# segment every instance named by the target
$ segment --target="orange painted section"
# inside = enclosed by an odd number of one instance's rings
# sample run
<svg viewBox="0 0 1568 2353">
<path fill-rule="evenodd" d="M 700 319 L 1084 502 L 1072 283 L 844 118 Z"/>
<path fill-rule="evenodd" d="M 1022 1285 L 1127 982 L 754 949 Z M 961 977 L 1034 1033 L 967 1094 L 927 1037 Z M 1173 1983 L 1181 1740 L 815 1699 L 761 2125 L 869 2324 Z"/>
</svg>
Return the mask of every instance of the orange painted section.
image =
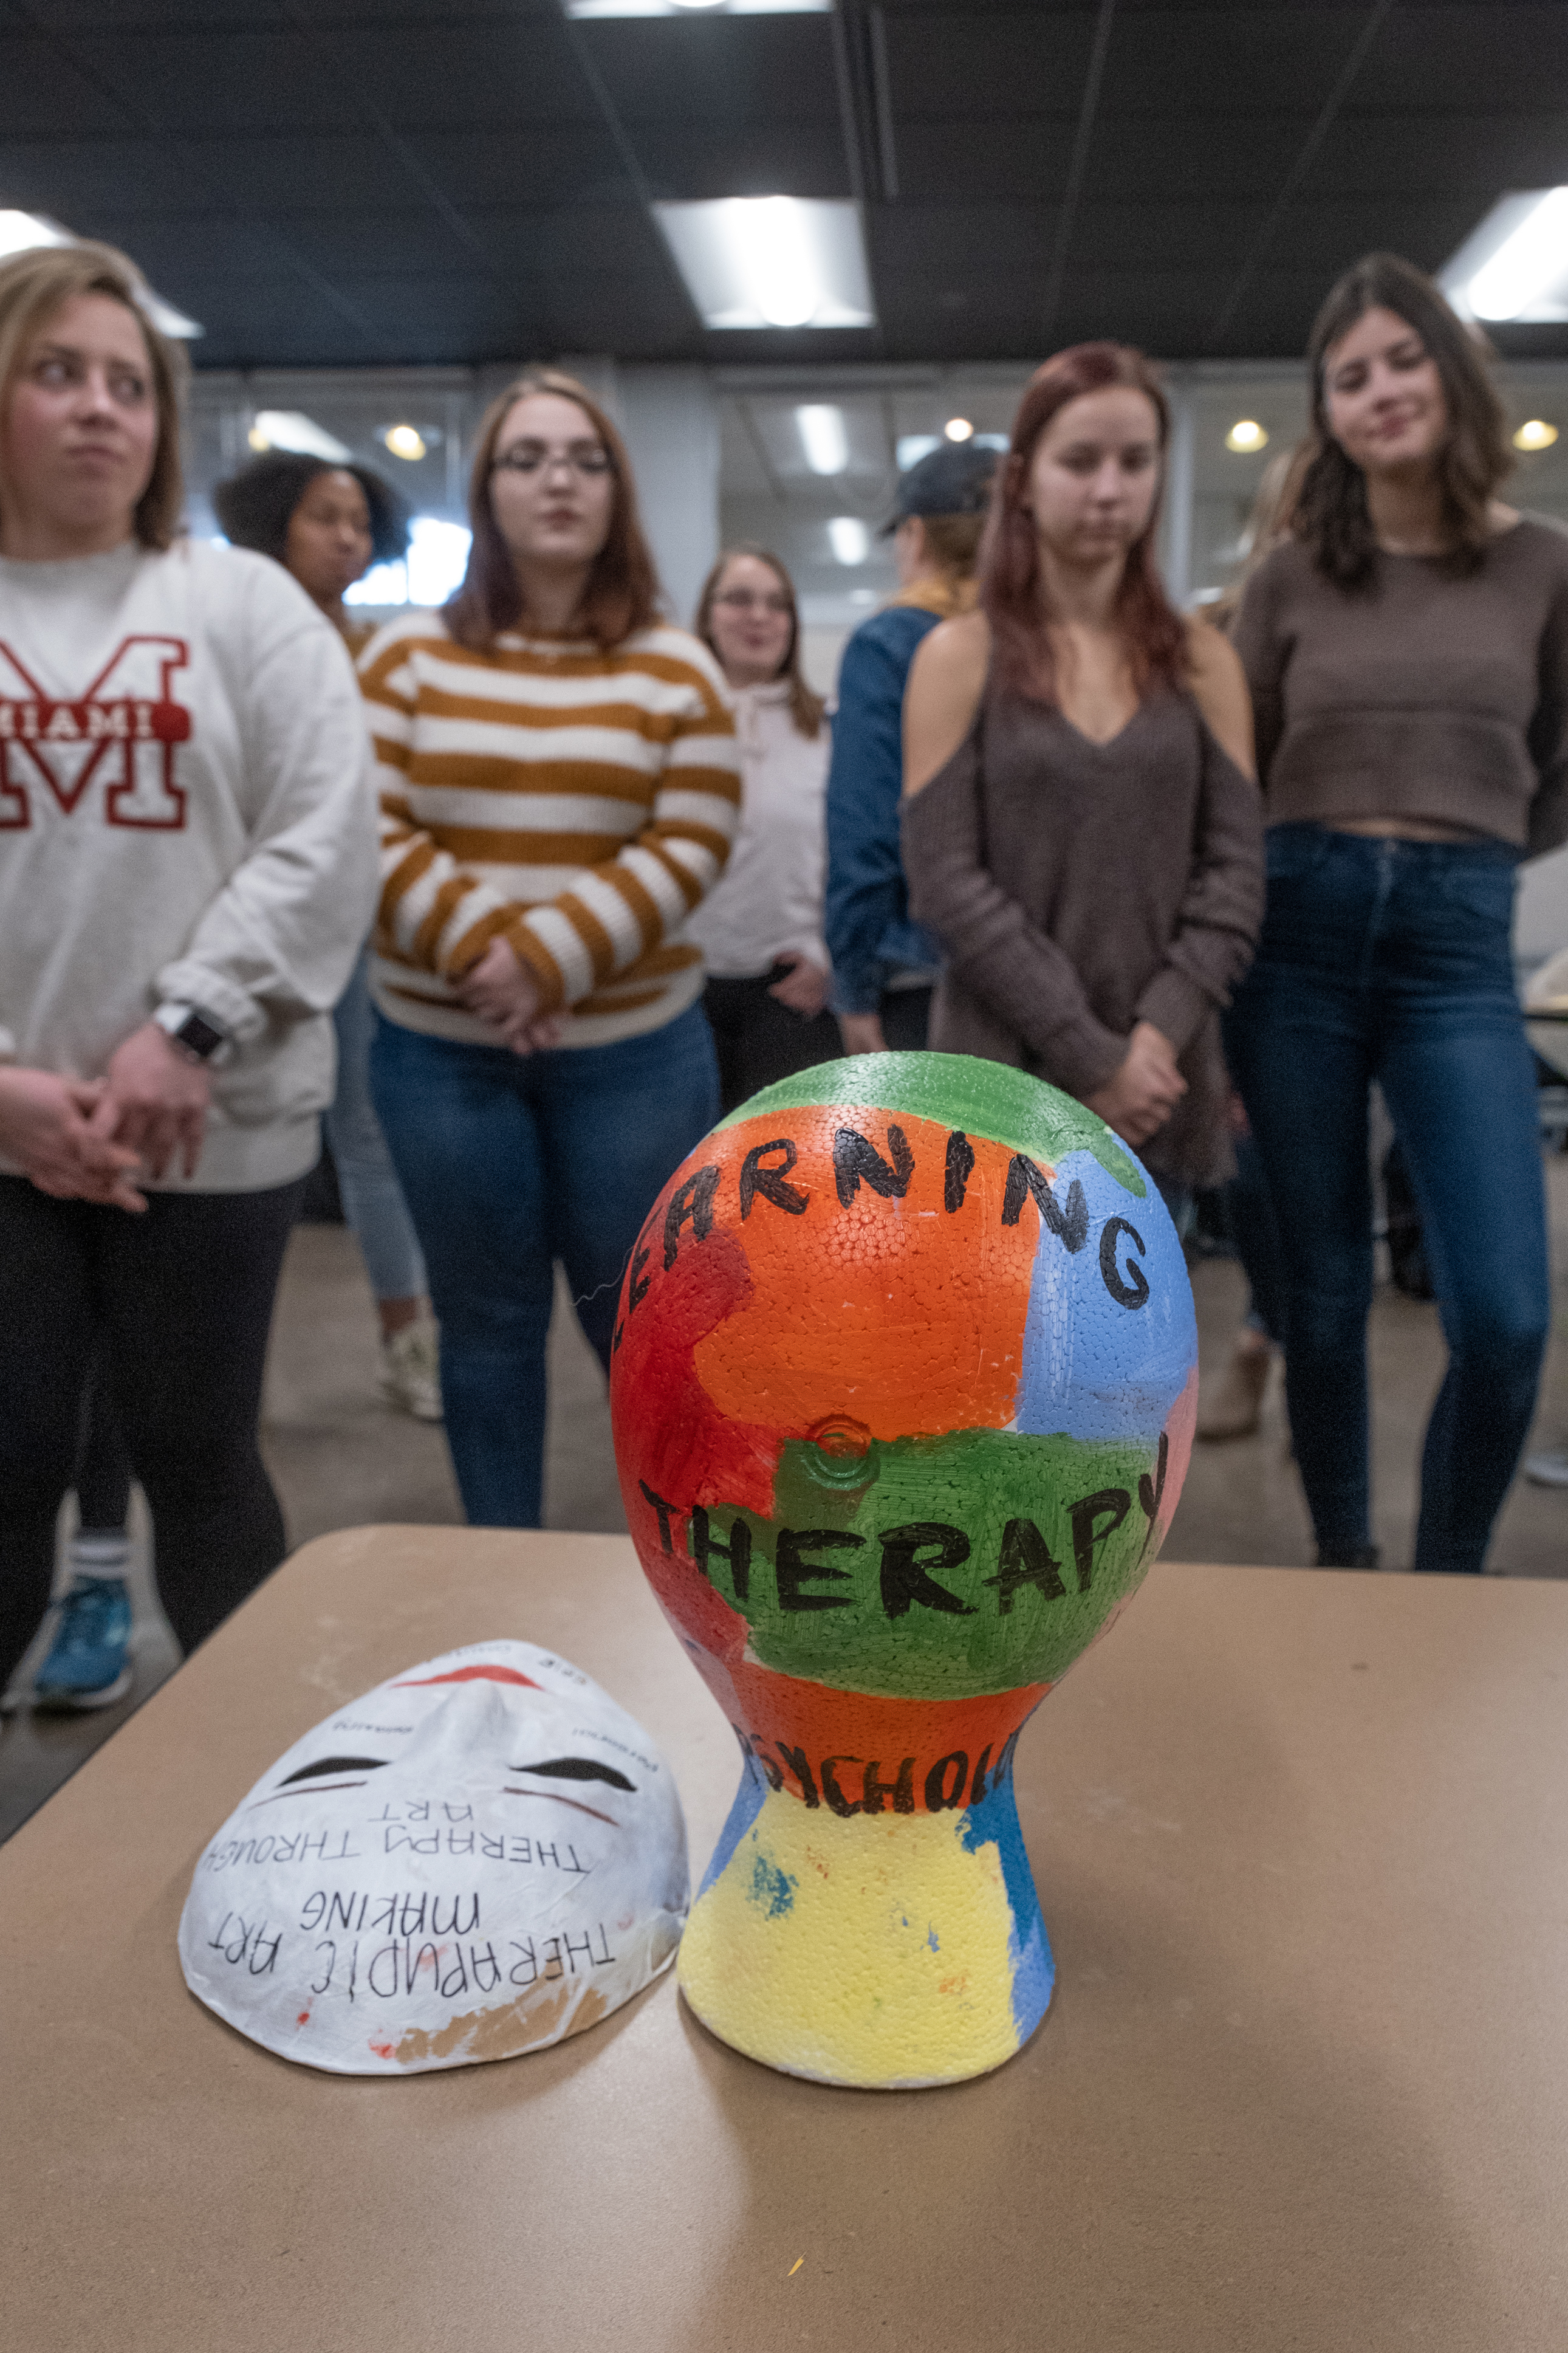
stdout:
<svg viewBox="0 0 1568 2353">
<path fill-rule="evenodd" d="M 1052 1687 L 1044 1682 L 1001 1693 L 947 1700 L 928 1700 L 844 1691 L 777 1672 L 750 1659 L 696 1655 L 694 1661 L 733 1727 L 769 1773 L 797 1798 L 804 1795 L 798 1758 L 820 1790 L 825 1762 L 836 1767 L 837 1780 L 850 1798 L 864 1795 L 867 1767 L 875 1767 L 883 1785 L 893 1781 L 904 1758 L 914 1760 L 910 1786 L 917 1811 L 925 1812 L 924 1777 L 941 1758 L 963 1756 L 969 1774 L 994 1771 L 1005 1745 Z"/>
<path fill-rule="evenodd" d="M 1008 1425 L 1016 1409 L 1026 1308 L 1040 1229 L 1038 1210 L 1026 1197 L 1016 1226 L 1001 1224 L 1010 1148 L 973 1137 L 973 1164 L 961 1211 L 944 1208 L 945 1126 L 906 1115 L 897 1118 L 915 1163 L 905 1197 L 881 1198 L 864 1182 L 843 1208 L 835 1195 L 834 1133 L 851 1119 L 884 1160 L 891 1160 L 885 1114 L 798 1109 L 724 1130 L 709 1140 L 703 1156 L 722 1167 L 716 1221 L 737 1235 L 751 1276 L 747 1296 L 695 1346 L 694 1366 L 702 1389 L 721 1415 L 787 1434 L 810 1432 L 830 1418 L 858 1422 L 876 1440 Z M 759 1195 L 742 1226 L 738 1212 L 740 1170 L 748 1150 L 786 1132 L 798 1148 L 789 1184 L 811 1197 L 803 1216 L 792 1217 Z M 801 1228 L 809 1228 L 810 1251 L 802 1251 Z"/>
</svg>

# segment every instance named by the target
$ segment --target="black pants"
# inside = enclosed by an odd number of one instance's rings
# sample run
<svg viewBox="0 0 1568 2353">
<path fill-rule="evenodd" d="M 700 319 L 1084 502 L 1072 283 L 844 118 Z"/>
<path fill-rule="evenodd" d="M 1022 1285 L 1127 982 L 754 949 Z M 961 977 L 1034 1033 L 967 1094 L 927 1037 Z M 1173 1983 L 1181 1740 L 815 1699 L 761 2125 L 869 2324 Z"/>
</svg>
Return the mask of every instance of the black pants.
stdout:
<svg viewBox="0 0 1568 2353">
<path fill-rule="evenodd" d="M 839 1058 L 843 1051 L 837 1019 L 826 1011 L 814 1017 L 796 1013 L 769 994 L 771 985 L 788 976 L 790 967 L 778 964 L 767 976 L 750 978 L 709 977 L 702 1000 L 714 1039 L 720 1071 L 722 1111 L 726 1115 L 761 1089 L 819 1063 Z"/>
<path fill-rule="evenodd" d="M 0 1176 L 0 1684 L 21 1658 L 48 1601 L 58 1509 L 76 1469 L 84 1389 L 99 1359 L 129 1457 L 152 1509 L 160 1592 L 176 1636 L 188 1652 L 278 1565 L 286 1548 L 282 1515 L 256 1443 L 261 1382 L 274 1294 L 302 1184 L 238 1195 L 153 1194 L 144 1215 L 46 1196 L 23 1178 Z"/>
<path fill-rule="evenodd" d="M 77 1493 L 81 1531 L 108 1532 L 124 1529 L 128 1518 L 132 1472 L 114 1412 L 107 1364 L 101 1358 L 89 1377 L 72 1482 Z"/>
</svg>

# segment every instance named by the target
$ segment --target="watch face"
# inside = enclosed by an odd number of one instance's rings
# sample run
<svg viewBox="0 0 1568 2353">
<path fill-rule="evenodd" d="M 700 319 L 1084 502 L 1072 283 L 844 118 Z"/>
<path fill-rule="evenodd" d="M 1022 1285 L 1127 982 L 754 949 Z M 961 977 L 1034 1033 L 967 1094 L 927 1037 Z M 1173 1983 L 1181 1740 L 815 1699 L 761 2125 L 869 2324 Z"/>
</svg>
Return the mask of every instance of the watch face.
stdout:
<svg viewBox="0 0 1568 2353">
<path fill-rule="evenodd" d="M 211 1057 L 224 1041 L 223 1034 L 215 1029 L 197 1013 L 192 1012 L 175 1033 L 180 1043 L 204 1060 Z"/>
</svg>

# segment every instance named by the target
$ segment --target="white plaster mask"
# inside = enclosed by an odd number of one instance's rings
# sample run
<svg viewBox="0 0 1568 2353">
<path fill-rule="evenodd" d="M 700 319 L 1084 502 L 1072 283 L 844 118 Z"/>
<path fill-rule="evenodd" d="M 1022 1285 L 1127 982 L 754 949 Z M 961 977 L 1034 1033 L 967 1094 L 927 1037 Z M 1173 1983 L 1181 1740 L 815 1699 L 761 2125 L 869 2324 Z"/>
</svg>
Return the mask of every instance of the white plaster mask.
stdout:
<svg viewBox="0 0 1568 2353">
<path fill-rule="evenodd" d="M 672 1776 L 643 1729 L 580 1670 L 525 1641 L 492 1641 L 414 1665 L 335 1713 L 286 1751 L 226 1821 L 198 1862 L 178 1930 L 181 1962 L 189 1989 L 228 2023 L 274 2053 L 326 2070 L 354 2074 L 402 2074 L 519 2055 L 587 2029 L 647 1985 L 673 1957 L 689 1905 L 685 1826 Z"/>
</svg>

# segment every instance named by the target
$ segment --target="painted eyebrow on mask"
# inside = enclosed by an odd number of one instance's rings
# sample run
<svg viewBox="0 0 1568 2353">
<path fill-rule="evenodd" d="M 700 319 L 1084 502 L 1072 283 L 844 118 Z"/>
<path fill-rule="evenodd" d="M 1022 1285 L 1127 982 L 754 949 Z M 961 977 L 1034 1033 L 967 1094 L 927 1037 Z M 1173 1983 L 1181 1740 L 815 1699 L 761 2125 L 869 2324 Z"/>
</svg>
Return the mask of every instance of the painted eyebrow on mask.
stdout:
<svg viewBox="0 0 1568 2353">
<path fill-rule="evenodd" d="M 635 1794 L 637 1786 L 616 1768 L 596 1760 L 575 1757 L 563 1757 L 533 1764 L 510 1765 L 508 1769 L 536 1775 L 581 1781 L 598 1780 L 623 1791 Z"/>
<path fill-rule="evenodd" d="M 311 1778 L 342 1772 L 378 1769 L 389 1760 L 349 1756 L 332 1756 L 308 1763 L 286 1777 L 280 1787 L 285 1787 Z"/>
</svg>

